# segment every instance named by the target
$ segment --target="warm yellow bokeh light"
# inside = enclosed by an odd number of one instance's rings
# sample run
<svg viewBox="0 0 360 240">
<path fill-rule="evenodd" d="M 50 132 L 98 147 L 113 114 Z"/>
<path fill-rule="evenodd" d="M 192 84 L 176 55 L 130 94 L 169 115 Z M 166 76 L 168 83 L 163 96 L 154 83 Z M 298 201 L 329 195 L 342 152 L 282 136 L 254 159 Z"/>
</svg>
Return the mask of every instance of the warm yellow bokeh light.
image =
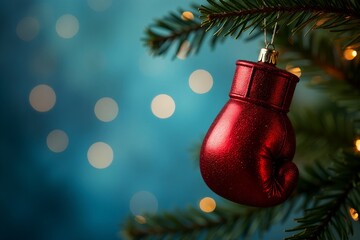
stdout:
<svg viewBox="0 0 360 240">
<path fill-rule="evenodd" d="M 111 147 L 107 144 L 103 142 L 97 142 L 90 146 L 90 147 L 87 154 L 88 160 L 91 165 L 95 168 L 99 169 L 103 169 L 109 167 L 111 164 L 113 160 L 113 151 Z"/>
<path fill-rule="evenodd" d="M 192 91 L 198 94 L 202 94 L 206 93 L 211 90 L 211 89 L 213 85 L 213 78 L 211 74 L 207 71 L 202 69 L 195 70 L 197 71 L 192 72 L 189 78 L 189 85 Z"/>
<path fill-rule="evenodd" d="M 209 213 L 214 211 L 216 207 L 216 203 L 215 200 L 209 197 L 204 197 L 206 198 L 201 199 L 199 205 L 200 209 L 204 212 Z"/>
<path fill-rule="evenodd" d="M 146 218 L 140 215 L 136 215 L 135 217 L 135 221 L 139 223 L 140 224 L 145 224 L 146 222 Z"/>
<path fill-rule="evenodd" d="M 73 37 L 78 33 L 79 29 L 79 23 L 78 19 L 74 16 L 70 14 L 66 14 L 64 15 L 63 15 L 57 20 L 56 25 L 56 31 L 59 36 L 66 39 L 69 39 Z"/>
<path fill-rule="evenodd" d="M 46 112 L 52 109 L 54 106 L 56 102 L 56 95 L 54 91 L 50 86 L 43 84 L 42 84 L 33 88 L 30 93 L 29 98 L 30 105 L 37 111 L 42 112 Z"/>
<path fill-rule="evenodd" d="M 354 221 L 358 221 L 359 219 L 359 215 L 356 209 L 352 208 L 349 208 L 349 213 L 351 217 Z"/>
<path fill-rule="evenodd" d="M 289 64 L 289 65 L 286 66 L 286 70 L 291 73 L 297 76 L 298 77 L 302 76 L 301 75 L 301 68 L 299 67 L 295 67 Z"/>
<path fill-rule="evenodd" d="M 346 49 L 343 54 L 344 58 L 347 60 L 353 60 L 357 55 L 357 51 L 354 50 L 349 48 L 350 49 Z"/>
<path fill-rule="evenodd" d="M 69 140 L 68 136 L 64 131 L 56 129 L 52 131 L 48 134 L 46 142 L 49 149 L 54 152 L 57 153 L 59 153 L 65 151 L 68 146 Z"/>
<path fill-rule="evenodd" d="M 344 58 L 347 60 L 353 60 L 357 55 L 357 51 L 356 51 L 352 49 L 346 49 L 344 52 Z"/>
<path fill-rule="evenodd" d="M 355 146 L 358 152 L 359 150 L 360 152 L 360 139 L 357 139 L 355 142 Z"/>
<path fill-rule="evenodd" d="M 176 109 L 175 103 L 172 97 L 168 95 L 164 94 L 160 94 L 155 97 L 154 98 L 151 103 L 151 108 L 152 112 L 155 116 L 159 118 L 164 119 L 171 117 L 175 111 L 175 107 Z"/>
<path fill-rule="evenodd" d="M 193 20 L 194 18 L 194 17 L 193 13 L 189 11 L 186 11 L 182 13 L 181 17 L 184 21 Z"/>
</svg>

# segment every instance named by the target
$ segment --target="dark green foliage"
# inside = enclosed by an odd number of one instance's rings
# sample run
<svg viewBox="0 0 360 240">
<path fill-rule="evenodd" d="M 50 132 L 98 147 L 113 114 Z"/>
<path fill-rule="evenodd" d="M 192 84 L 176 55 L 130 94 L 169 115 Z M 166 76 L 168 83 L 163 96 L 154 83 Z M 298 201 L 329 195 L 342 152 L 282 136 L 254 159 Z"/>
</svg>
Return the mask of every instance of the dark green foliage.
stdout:
<svg viewBox="0 0 360 240">
<path fill-rule="evenodd" d="M 151 26 L 146 29 L 146 36 L 143 40 L 150 49 L 151 53 L 155 55 L 164 55 L 170 50 L 172 46 L 176 46 L 175 56 L 181 51 L 186 55 L 193 53 L 197 53 L 202 45 L 207 35 L 208 35 L 201 26 L 200 18 L 197 16 L 198 12 L 198 6 L 192 6 L 191 11 L 194 15 L 193 19 L 188 18 L 184 19 L 182 18 L 182 14 L 185 10 L 179 9 L 178 11 L 170 13 L 169 15 L 160 20 L 157 20 L 154 25 Z M 214 37 L 210 39 L 211 46 L 215 46 L 219 39 Z M 187 41 L 189 47 L 183 50 L 182 48 Z"/>
<path fill-rule="evenodd" d="M 313 29 L 328 29 L 338 32 L 347 33 L 348 40 L 347 46 L 360 42 L 360 31 L 357 26 L 360 24 L 360 3 L 356 1 L 318 0 L 314 1 L 294 0 L 287 1 L 279 0 L 219 0 L 208 0 L 209 5 L 200 7 L 199 11 L 202 13 L 201 17 L 203 20 L 202 25 L 208 29 L 217 28 L 216 34 L 225 36 L 230 35 L 237 38 L 245 31 L 249 29 L 254 30 L 263 24 L 263 21 L 266 17 L 267 25 L 272 26 L 277 22 L 283 25 L 290 25 L 293 33 L 306 27 Z"/>
<path fill-rule="evenodd" d="M 316 176 L 323 181 L 329 180 L 329 184 L 322 187 L 320 191 L 315 197 L 315 203 L 314 207 L 305 210 L 305 214 L 302 218 L 294 219 L 298 222 L 298 226 L 288 230 L 288 232 L 299 232 L 293 236 L 286 238 L 286 240 L 313 239 L 326 239 L 330 240 L 343 239 L 348 239 L 349 235 L 353 234 L 352 220 L 349 214 L 349 207 L 360 207 L 360 156 L 349 153 L 343 153 L 334 160 L 330 166 L 328 172 L 323 169 L 319 170 L 325 173 L 321 175 L 315 174 L 310 175 L 311 182 Z"/>
<path fill-rule="evenodd" d="M 295 201 L 288 201 L 285 205 L 272 208 L 251 208 L 230 203 L 226 203 L 217 207 L 215 211 L 211 213 L 205 213 L 195 208 L 191 208 L 173 213 L 167 213 L 151 216 L 145 216 L 147 222 L 144 224 L 140 224 L 131 219 L 126 222 L 123 235 L 129 239 L 219 239 L 234 239 L 250 237 L 257 231 L 264 232 L 270 228 L 274 222 L 278 222 L 286 220 L 290 211 L 295 205 Z"/>
<path fill-rule="evenodd" d="M 154 55 L 165 55 L 172 46 L 176 46 L 175 56 L 179 52 L 184 43 L 188 41 L 190 48 L 185 52 L 188 54 L 192 52 L 196 54 L 209 34 L 209 36 L 211 46 L 215 46 L 217 42 L 225 40 L 224 36 L 232 36 L 237 38 L 246 31 L 251 29 L 250 34 L 255 30 L 263 27 L 263 21 L 266 17 L 267 26 L 272 28 L 277 21 L 282 26 L 289 26 L 292 34 L 307 27 L 308 31 L 315 29 L 326 29 L 337 33 L 336 37 L 342 42 L 342 47 L 351 47 L 355 49 L 360 48 L 360 2 L 355 0 L 351 1 L 323 0 L 310 1 L 302 0 L 292 0 L 288 1 L 280 0 L 216 0 L 208 0 L 208 4 L 200 6 L 193 5 L 191 8 L 195 18 L 192 20 L 184 20 L 181 18 L 182 10 L 172 13 L 160 20 L 158 20 L 146 30 L 146 35 L 144 41 Z M 197 16 L 197 9 L 199 9 L 201 16 Z"/>
<path fill-rule="evenodd" d="M 129 239 L 237 239 L 251 237 L 255 232 L 264 233 L 274 224 L 286 220 L 290 214 L 305 207 L 313 206 L 305 212 L 305 217 L 297 219 L 300 225 L 287 231 L 302 231 L 287 239 L 335 239 L 323 236 L 330 236 L 337 234 L 347 239 L 352 232 L 351 218 L 348 213 L 349 207 L 360 205 L 360 191 L 359 187 L 360 181 L 360 156 L 347 153 L 338 154 L 335 160 L 327 168 L 317 163 L 313 166 L 307 168 L 305 174 L 301 176 L 298 189 L 284 204 L 271 208 L 254 208 L 228 203 L 218 207 L 213 213 L 204 213 L 195 208 L 191 208 L 173 213 L 164 213 L 157 215 L 145 215 L 146 223 L 140 224 L 130 217 L 124 225 L 123 236 Z M 298 202 L 302 205 L 297 208 Z"/>
</svg>

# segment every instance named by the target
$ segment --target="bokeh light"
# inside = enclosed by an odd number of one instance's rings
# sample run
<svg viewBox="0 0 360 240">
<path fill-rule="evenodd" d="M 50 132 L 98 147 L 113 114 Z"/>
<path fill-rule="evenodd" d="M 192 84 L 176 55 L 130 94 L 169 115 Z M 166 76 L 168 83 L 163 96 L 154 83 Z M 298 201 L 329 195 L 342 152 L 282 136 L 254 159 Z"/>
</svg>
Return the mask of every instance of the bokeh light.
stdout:
<svg viewBox="0 0 360 240">
<path fill-rule="evenodd" d="M 355 146 L 357 151 L 360 151 L 360 139 L 357 139 L 355 142 Z"/>
<path fill-rule="evenodd" d="M 350 207 L 349 209 L 349 213 L 351 217 L 354 221 L 358 221 L 359 219 L 359 215 L 357 210 L 353 208 Z"/>
<path fill-rule="evenodd" d="M 54 106 L 56 102 L 56 95 L 54 91 L 50 86 L 43 84 L 42 84 L 33 88 L 30 93 L 29 98 L 30 105 L 37 111 L 42 112 L 46 112 L 52 109 Z"/>
<path fill-rule="evenodd" d="M 151 105 L 151 109 L 153 114 L 157 117 L 163 119 L 168 118 L 172 116 L 175 110 L 175 103 L 172 97 L 168 95 L 164 94 L 159 94 L 161 95 L 158 95 L 152 100 Z"/>
<path fill-rule="evenodd" d="M 133 195 L 130 201 L 130 209 L 133 214 L 133 215 L 138 216 L 144 214 L 142 213 L 147 213 L 152 214 L 156 213 L 158 208 L 158 202 L 156 197 L 151 193 L 147 191 L 139 191 Z"/>
<path fill-rule="evenodd" d="M 181 60 L 185 60 L 188 54 L 190 49 L 190 45 L 189 41 L 184 41 L 181 46 L 178 53 L 177 54 L 177 58 Z"/>
<path fill-rule="evenodd" d="M 59 36 L 66 39 L 69 39 L 73 37 L 78 33 L 79 29 L 79 24 L 78 19 L 74 16 L 70 14 L 66 14 L 64 15 L 63 15 L 57 20 L 56 25 L 56 31 Z"/>
<path fill-rule="evenodd" d="M 145 217 L 140 215 L 136 215 L 135 217 L 135 221 L 139 223 L 140 224 L 145 224 L 146 222 L 146 218 Z"/>
<path fill-rule="evenodd" d="M 286 66 L 286 70 L 291 73 L 297 76 L 298 77 L 300 77 L 302 73 L 301 70 L 301 68 L 299 67 L 295 67 L 289 64 Z"/>
<path fill-rule="evenodd" d="M 201 199 L 199 203 L 199 206 L 202 211 L 208 213 L 213 212 L 216 208 L 216 203 L 214 199 L 209 197 L 204 197 L 206 198 Z"/>
<path fill-rule="evenodd" d="M 113 160 L 113 151 L 111 147 L 107 144 L 103 142 L 97 142 L 93 144 L 92 144 L 88 150 L 87 156 L 89 162 L 93 167 L 98 169 L 102 169 L 106 168 L 110 166 Z"/>
<path fill-rule="evenodd" d="M 104 11 L 109 8 L 112 4 L 112 0 L 87 0 L 89 7 L 95 11 L 99 12 Z"/>
<path fill-rule="evenodd" d="M 98 119 L 104 122 L 109 122 L 113 120 L 117 117 L 118 113 L 118 105 L 114 99 L 107 97 L 105 97 L 100 99 L 96 102 L 94 109 L 95 114 Z"/>
<path fill-rule="evenodd" d="M 68 136 L 64 131 L 56 129 L 52 131 L 48 134 L 46 142 L 49 149 L 54 152 L 57 153 L 63 152 L 68 146 L 69 140 Z"/>
<path fill-rule="evenodd" d="M 32 40 L 38 35 L 40 27 L 39 21 L 36 18 L 32 17 L 25 17 L 21 20 L 20 20 L 16 28 L 16 32 L 18 36 L 21 40 L 27 41 L 31 41 Z"/>
<path fill-rule="evenodd" d="M 182 13 L 181 18 L 185 21 L 193 20 L 194 18 L 194 17 L 193 13 L 189 11 L 186 11 Z"/>
<path fill-rule="evenodd" d="M 212 76 L 208 71 L 201 69 L 200 69 L 191 73 L 190 77 L 189 78 L 189 85 L 193 92 L 200 94 L 202 94 L 206 93 L 211 90 L 211 89 L 213 85 L 213 80 Z"/>
<path fill-rule="evenodd" d="M 357 55 L 357 51 L 350 48 L 349 48 L 345 50 L 343 54 L 343 55 L 346 60 L 350 60 L 349 61 L 354 59 Z"/>
</svg>

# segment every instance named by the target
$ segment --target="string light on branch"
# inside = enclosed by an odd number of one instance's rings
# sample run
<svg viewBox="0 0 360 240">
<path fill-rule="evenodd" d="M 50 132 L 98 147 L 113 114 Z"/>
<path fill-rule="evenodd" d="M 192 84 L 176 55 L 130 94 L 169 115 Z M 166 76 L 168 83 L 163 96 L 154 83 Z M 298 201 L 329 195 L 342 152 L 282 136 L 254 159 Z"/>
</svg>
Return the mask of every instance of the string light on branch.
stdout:
<svg viewBox="0 0 360 240">
<path fill-rule="evenodd" d="M 302 72 L 301 73 L 301 68 L 299 67 L 295 67 L 289 64 L 286 66 L 286 70 L 291 73 L 297 76 L 298 77 L 300 77 Z"/>
<path fill-rule="evenodd" d="M 209 197 L 204 197 L 206 198 L 201 199 L 199 205 L 200 209 L 204 212 L 209 213 L 214 211 L 216 207 L 216 203 L 215 200 Z"/>
<path fill-rule="evenodd" d="M 185 21 L 193 20 L 194 18 L 194 17 L 193 13 L 189 11 L 186 11 L 182 13 L 181 18 Z"/>
<path fill-rule="evenodd" d="M 358 221 L 359 219 L 359 215 L 356 209 L 350 207 L 349 209 L 349 213 L 351 217 L 354 221 Z"/>
<path fill-rule="evenodd" d="M 355 142 L 355 146 L 357 151 L 360 151 L 360 139 L 357 139 Z"/>
<path fill-rule="evenodd" d="M 350 60 L 349 61 L 354 59 L 357 55 L 357 51 L 350 48 L 349 48 L 345 50 L 343 54 L 343 55 L 346 60 Z"/>
</svg>

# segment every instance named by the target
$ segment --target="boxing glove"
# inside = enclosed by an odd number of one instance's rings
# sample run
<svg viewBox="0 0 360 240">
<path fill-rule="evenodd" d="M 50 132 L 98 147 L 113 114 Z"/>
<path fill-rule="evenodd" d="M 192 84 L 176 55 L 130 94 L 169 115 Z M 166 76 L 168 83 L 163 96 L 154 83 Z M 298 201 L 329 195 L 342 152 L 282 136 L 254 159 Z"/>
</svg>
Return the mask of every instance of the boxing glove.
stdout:
<svg viewBox="0 0 360 240">
<path fill-rule="evenodd" d="M 200 156 L 200 168 L 202 176 L 207 185 L 216 193 L 225 198 L 237 203 L 259 207 L 269 207 L 282 203 L 290 196 L 297 184 L 298 176 L 298 169 L 292 161 L 295 151 L 295 137 L 293 128 L 287 116 L 296 85 L 299 80 L 297 76 L 278 68 L 273 64 L 261 61 L 257 63 L 238 60 L 236 69 L 228 101 L 216 118 L 208 131 L 202 144 Z"/>
</svg>

